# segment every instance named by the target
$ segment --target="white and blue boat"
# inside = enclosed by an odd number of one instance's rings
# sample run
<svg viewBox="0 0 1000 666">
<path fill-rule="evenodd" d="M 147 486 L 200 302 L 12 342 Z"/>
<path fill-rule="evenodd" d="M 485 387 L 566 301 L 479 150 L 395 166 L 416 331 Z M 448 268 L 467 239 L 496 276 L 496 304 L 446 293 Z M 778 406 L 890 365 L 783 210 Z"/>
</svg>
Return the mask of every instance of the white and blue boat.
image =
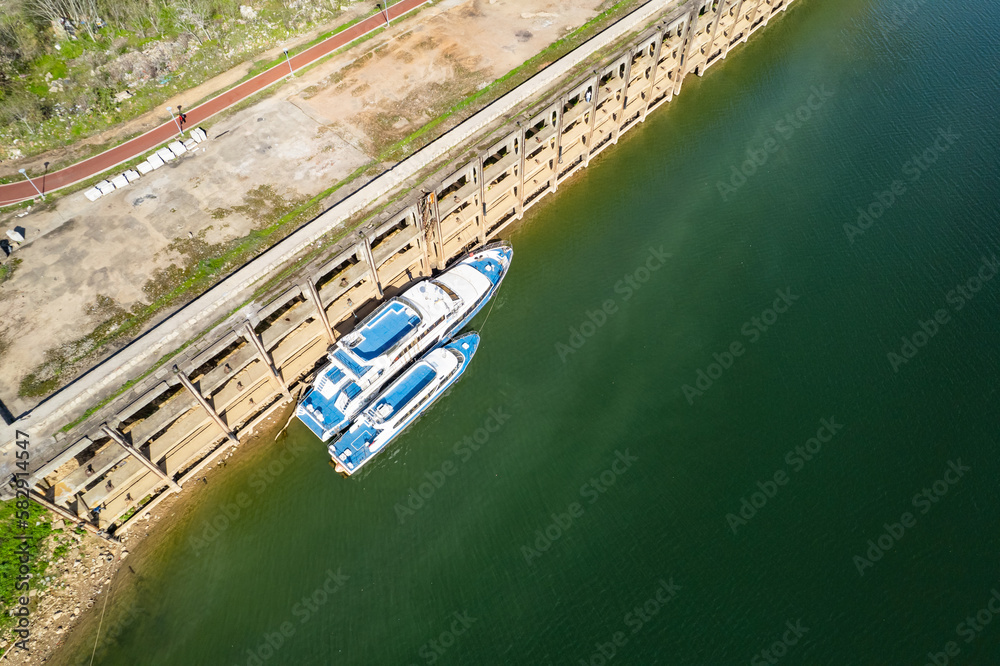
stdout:
<svg viewBox="0 0 1000 666">
<path fill-rule="evenodd" d="M 338 471 L 352 476 L 415 420 L 458 379 L 468 366 L 481 338 L 477 332 L 470 332 L 430 351 L 410 367 L 366 408 L 348 430 L 330 444 L 328 449 Z"/>
<path fill-rule="evenodd" d="M 338 340 L 328 355 L 329 364 L 321 370 L 296 410 L 296 415 L 324 442 L 348 427 L 351 423 L 390 380 L 417 358 L 461 330 L 497 291 L 510 265 L 513 249 L 505 242 L 497 242 L 477 250 L 438 276 L 421 281 L 400 295 L 387 301 L 362 321 L 355 329 Z"/>
</svg>

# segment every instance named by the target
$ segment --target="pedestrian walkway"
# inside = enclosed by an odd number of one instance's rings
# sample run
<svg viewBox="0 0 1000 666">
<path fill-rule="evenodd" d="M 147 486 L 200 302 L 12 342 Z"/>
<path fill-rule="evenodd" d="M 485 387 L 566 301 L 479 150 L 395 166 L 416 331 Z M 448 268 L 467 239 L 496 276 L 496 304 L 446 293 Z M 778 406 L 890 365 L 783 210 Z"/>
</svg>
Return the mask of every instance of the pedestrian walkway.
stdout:
<svg viewBox="0 0 1000 666">
<path fill-rule="evenodd" d="M 191 128 L 288 76 L 290 72 L 303 68 L 379 28 L 424 4 L 430 0 L 401 0 L 384 11 L 373 15 L 343 31 L 338 33 L 260 74 L 196 107 L 182 111 L 185 118 L 182 129 Z M 174 114 L 171 119 L 151 130 L 104 152 L 63 169 L 27 180 L 0 186 L 0 206 L 6 206 L 37 197 L 40 192 L 48 193 L 85 180 L 139 156 L 179 134 L 179 118 Z"/>
</svg>

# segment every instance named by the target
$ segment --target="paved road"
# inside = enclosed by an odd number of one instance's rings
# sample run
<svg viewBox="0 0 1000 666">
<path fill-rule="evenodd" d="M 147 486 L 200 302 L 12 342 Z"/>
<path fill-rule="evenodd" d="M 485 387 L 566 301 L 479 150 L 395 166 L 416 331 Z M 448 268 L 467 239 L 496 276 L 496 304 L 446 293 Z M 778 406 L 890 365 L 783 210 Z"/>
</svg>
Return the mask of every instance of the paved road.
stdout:
<svg viewBox="0 0 1000 666">
<path fill-rule="evenodd" d="M 63 169 L 49 173 L 44 176 L 36 175 L 32 180 L 35 186 L 48 192 L 79 182 L 132 159 L 167 141 L 178 133 L 177 122 L 170 120 L 151 130 L 116 147 Z M 282 79 L 289 74 L 288 64 L 282 62 L 272 68 L 194 108 L 185 110 L 186 116 L 185 130 L 193 128 L 205 120 Z M 292 69 L 297 70 L 365 35 L 385 25 L 385 15 L 380 12 L 290 58 Z M 22 181 L 0 186 L 0 207 L 38 196 L 31 182 Z M 388 8 L 389 19 L 393 20 L 430 0 L 401 0 Z"/>
</svg>

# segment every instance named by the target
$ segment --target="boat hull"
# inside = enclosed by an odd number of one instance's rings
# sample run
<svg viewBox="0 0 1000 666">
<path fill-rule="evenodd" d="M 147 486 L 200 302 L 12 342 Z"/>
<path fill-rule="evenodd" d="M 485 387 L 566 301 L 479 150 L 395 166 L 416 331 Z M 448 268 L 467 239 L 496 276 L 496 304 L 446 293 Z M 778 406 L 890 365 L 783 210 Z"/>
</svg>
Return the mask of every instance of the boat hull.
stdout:
<svg viewBox="0 0 1000 666">
<path fill-rule="evenodd" d="M 323 441 L 329 441 L 346 430 L 384 387 L 426 351 L 439 347 L 465 327 L 495 295 L 508 271 L 513 250 L 506 242 L 498 241 L 471 253 L 437 276 L 418 283 L 399 296 L 379 307 L 342 339 L 328 356 L 329 362 L 318 374 L 313 384 L 296 409 L 296 416 Z M 410 337 L 375 337 L 382 320 L 404 321 L 414 329 Z M 424 294 L 436 293 L 453 297 L 456 308 L 436 320 L 430 316 L 434 307 L 440 307 L 440 298 L 433 300 Z M 359 356 L 366 346 L 374 346 L 380 353 L 379 357 Z M 424 319 L 413 319 L 409 316 L 424 311 Z"/>
<path fill-rule="evenodd" d="M 430 351 L 403 374 L 381 394 L 372 401 L 372 406 L 365 410 L 350 430 L 329 445 L 328 450 L 336 470 L 348 476 L 355 474 L 379 453 L 384 450 L 437 401 L 464 373 L 479 345 L 479 333 L 471 332 Z M 390 400 L 394 393 L 407 390 L 408 384 L 420 382 L 420 372 L 427 372 L 422 367 L 434 354 L 453 354 L 458 362 L 452 371 L 426 394 L 394 406 L 395 411 L 406 415 L 397 422 L 379 423 L 379 407 Z M 414 409 L 414 401 L 419 403 L 418 408 Z"/>
</svg>

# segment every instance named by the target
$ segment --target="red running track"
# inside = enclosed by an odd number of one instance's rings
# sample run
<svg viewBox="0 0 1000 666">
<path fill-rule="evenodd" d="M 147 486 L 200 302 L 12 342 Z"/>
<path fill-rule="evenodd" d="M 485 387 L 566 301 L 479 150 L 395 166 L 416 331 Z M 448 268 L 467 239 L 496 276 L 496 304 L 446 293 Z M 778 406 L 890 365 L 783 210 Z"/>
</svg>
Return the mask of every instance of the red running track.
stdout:
<svg viewBox="0 0 1000 666">
<path fill-rule="evenodd" d="M 90 178 L 136 157 L 169 140 L 177 134 L 176 120 L 169 120 L 150 131 L 95 156 L 54 172 L 32 178 L 32 182 L 22 181 L 0 186 L 0 207 L 37 197 L 36 187 L 45 192 L 50 192 Z M 290 74 L 288 64 L 283 62 L 198 106 L 185 111 L 186 117 L 185 129 L 192 128 L 216 114 L 270 86 Z M 300 69 L 386 24 L 385 15 L 380 12 L 290 58 L 292 70 Z M 389 20 L 395 19 L 430 0 L 401 0 L 387 9 Z"/>
</svg>

